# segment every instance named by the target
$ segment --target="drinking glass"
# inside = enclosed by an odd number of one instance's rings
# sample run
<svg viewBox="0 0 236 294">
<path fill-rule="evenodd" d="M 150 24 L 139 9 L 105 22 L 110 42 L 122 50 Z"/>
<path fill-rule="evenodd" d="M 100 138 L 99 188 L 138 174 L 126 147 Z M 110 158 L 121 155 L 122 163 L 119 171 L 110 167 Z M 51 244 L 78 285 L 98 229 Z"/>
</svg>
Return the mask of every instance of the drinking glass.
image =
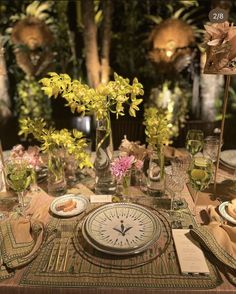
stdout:
<svg viewBox="0 0 236 294">
<path fill-rule="evenodd" d="M 173 173 L 183 178 L 183 179 L 186 183 L 188 180 L 188 176 L 187 172 L 189 168 L 191 160 L 191 156 L 190 155 L 188 156 L 180 157 L 176 157 L 170 160 L 171 164 Z"/>
<path fill-rule="evenodd" d="M 188 131 L 186 138 L 186 148 L 188 152 L 192 155 L 192 157 L 202 150 L 203 146 L 203 141 L 204 135 L 202 131 L 200 130 L 194 129 L 192 129 Z"/>
<path fill-rule="evenodd" d="M 212 160 L 209 159 L 204 157 L 194 157 L 196 158 L 192 158 L 192 161 L 190 165 L 188 173 L 191 186 L 195 189 L 196 193 L 194 199 L 194 214 L 196 214 L 196 204 L 198 199 L 199 193 L 199 191 L 201 191 L 208 187 L 212 179 L 213 169 L 213 165 Z"/>
<path fill-rule="evenodd" d="M 213 164 L 215 163 L 217 159 L 217 157 L 220 139 L 218 136 L 209 136 L 204 139 L 203 152 L 203 156 L 212 160 Z M 213 165 L 213 174 L 215 174 L 215 166 Z M 223 143 L 222 141 L 220 148 L 222 147 Z"/>
<path fill-rule="evenodd" d="M 216 136 L 209 136 L 204 139 L 203 149 L 203 153 L 204 157 L 211 159 L 213 163 L 216 162 L 217 158 L 218 149 L 220 138 Z M 221 146 L 221 148 L 223 144 L 222 142 Z"/>
<path fill-rule="evenodd" d="M 179 195 L 182 191 L 184 187 L 185 180 L 184 177 L 183 177 L 178 174 L 174 172 L 172 167 L 169 167 L 165 169 L 165 186 L 166 190 L 170 193 L 171 197 L 171 208 L 170 210 L 172 213 L 175 208 L 176 208 L 175 201 L 182 198 Z"/>
<path fill-rule="evenodd" d="M 7 183 L 10 188 L 17 193 L 19 204 L 19 211 L 24 217 L 25 215 L 25 209 L 26 205 L 24 197 L 27 189 L 30 185 L 33 179 L 32 174 L 33 173 L 32 169 L 26 161 L 22 160 L 9 160 L 5 162 L 5 167 L 4 165 L 5 170 L 6 178 Z"/>
</svg>

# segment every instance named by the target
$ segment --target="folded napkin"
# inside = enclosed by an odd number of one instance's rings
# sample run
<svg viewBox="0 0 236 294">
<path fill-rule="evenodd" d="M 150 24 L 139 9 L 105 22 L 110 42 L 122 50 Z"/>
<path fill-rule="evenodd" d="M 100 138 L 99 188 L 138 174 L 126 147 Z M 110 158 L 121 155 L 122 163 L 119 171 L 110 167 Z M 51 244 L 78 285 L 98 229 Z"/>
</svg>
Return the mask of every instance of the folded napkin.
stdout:
<svg viewBox="0 0 236 294">
<path fill-rule="evenodd" d="M 209 222 L 207 225 L 203 225 L 198 227 L 194 227 L 191 231 L 192 236 L 196 239 L 209 251 L 214 254 L 218 261 L 224 265 L 224 269 L 233 283 L 236 284 L 236 226 L 232 226 L 224 223 L 214 207 L 210 206 L 208 209 L 209 217 Z"/>
<path fill-rule="evenodd" d="M 3 265 L 11 269 L 17 268 L 25 265 L 32 261 L 38 254 L 42 246 L 53 240 L 56 234 L 56 229 L 48 224 L 50 218 L 49 209 L 50 204 L 53 198 L 43 191 L 31 193 L 31 197 L 30 208 L 26 210 L 27 218 L 19 216 L 12 215 L 12 217 L 0 223 L 0 266 Z"/>
<path fill-rule="evenodd" d="M 31 219 L 31 220 L 24 219 L 23 217 L 20 217 L 16 219 L 7 220 L 1 223 L 0 228 L 0 251 L 3 264 L 10 268 L 16 268 L 24 265 L 28 263 L 36 257 L 44 239 L 44 228 L 42 223 Z"/>
</svg>

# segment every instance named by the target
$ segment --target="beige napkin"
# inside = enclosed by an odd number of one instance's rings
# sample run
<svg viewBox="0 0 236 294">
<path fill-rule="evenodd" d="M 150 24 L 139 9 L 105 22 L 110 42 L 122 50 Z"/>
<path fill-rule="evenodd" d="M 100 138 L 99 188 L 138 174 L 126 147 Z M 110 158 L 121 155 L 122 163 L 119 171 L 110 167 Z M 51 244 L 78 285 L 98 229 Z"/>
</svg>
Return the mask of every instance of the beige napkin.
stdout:
<svg viewBox="0 0 236 294">
<path fill-rule="evenodd" d="M 194 227 L 191 231 L 192 236 L 196 239 L 209 251 L 214 254 L 214 255 L 220 262 L 224 266 L 224 270 L 230 279 L 232 283 L 236 283 L 236 226 L 226 224 L 219 215 L 216 210 L 213 206 L 209 206 L 208 210 L 209 216 L 209 222 L 207 225 L 203 225 L 198 227 Z"/>
<path fill-rule="evenodd" d="M 36 192 L 31 192 L 29 196 L 30 196 L 31 200 L 29 209 L 27 209 L 26 213 L 32 217 L 34 219 L 36 219 L 45 225 L 48 223 L 51 216 L 50 215 L 50 205 L 51 203 L 55 198 L 47 194 L 44 190 L 40 189 Z"/>
<path fill-rule="evenodd" d="M 39 192 L 34 192 L 29 195 L 31 199 L 30 208 L 26 210 L 27 218 L 13 216 L 9 219 L 0 223 L 0 265 L 4 265 L 8 268 L 17 268 L 27 264 L 37 256 L 42 246 L 52 240 L 56 234 L 55 228 L 48 225 L 50 217 L 49 211 L 50 203 L 54 199 L 42 190 L 37 191 Z"/>
<path fill-rule="evenodd" d="M 44 232 L 44 228 L 42 223 L 38 221 L 30 219 L 30 220 L 19 217 L 20 218 L 7 220 L 1 223 L 0 228 L 0 251 L 3 264 L 10 268 L 15 268 L 19 267 L 28 263 L 36 257 L 41 246 L 43 242 Z"/>
</svg>

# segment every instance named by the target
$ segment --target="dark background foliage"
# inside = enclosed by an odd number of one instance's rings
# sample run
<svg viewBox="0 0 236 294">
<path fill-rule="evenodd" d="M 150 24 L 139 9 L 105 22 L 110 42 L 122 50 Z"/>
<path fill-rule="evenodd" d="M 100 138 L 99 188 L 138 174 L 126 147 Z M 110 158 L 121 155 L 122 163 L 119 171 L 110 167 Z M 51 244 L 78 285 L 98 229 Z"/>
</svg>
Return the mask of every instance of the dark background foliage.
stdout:
<svg viewBox="0 0 236 294">
<path fill-rule="evenodd" d="M 184 7 L 184 1 L 166 0 L 113 0 L 112 28 L 110 58 L 111 78 L 114 72 L 131 79 L 137 77 L 144 86 L 145 91 L 144 102 L 148 102 L 151 89 L 159 86 L 166 80 L 174 83 L 177 79 L 191 87 L 193 79 L 193 68 L 187 67 L 178 75 L 160 73 L 148 57 L 148 53 L 151 47 L 149 40 L 150 33 L 156 24 L 150 19 L 149 15 L 167 19 L 176 11 Z M 51 1 L 52 7 L 50 14 L 54 20 L 54 30 L 55 38 L 52 46 L 55 54 L 51 69 L 52 71 L 68 73 L 71 77 L 87 82 L 83 33 L 77 0 L 61 1 Z M 13 116 L 5 122 L 1 122 L 0 134 L 4 149 L 8 149 L 21 139 L 17 136 L 18 124 L 17 102 L 18 98 L 15 86 L 23 79 L 24 74 L 17 66 L 11 42 L 6 40 L 4 46 L 9 82 L 9 94 L 11 99 Z M 116 121 L 113 117 L 114 142 L 116 148 L 120 141 L 125 132 L 131 140 L 140 140 L 144 143 L 145 139 L 142 123 L 143 115 L 143 106 L 136 119 L 126 118 Z M 26 8 L 33 1 L 1 0 L 0 7 L 0 32 L 5 38 L 7 29 L 13 25 L 11 16 L 24 12 Z M 74 126 L 75 117 L 65 105 L 64 99 L 51 100 L 52 110 L 53 111 L 52 120 L 57 128 L 66 127 L 70 128 Z M 215 1 L 207 0 L 193 1 L 199 4 L 195 6 L 185 6 L 184 13 L 188 13 L 197 8 L 189 17 L 198 29 L 203 29 L 203 25 L 208 21 L 208 13 Z M 209 122 L 202 122 L 201 117 L 197 117 L 189 105 L 188 122 L 175 142 L 176 146 L 183 146 L 186 132 L 188 128 L 193 127 L 203 128 L 206 134 L 212 132 L 215 127 L 219 125 L 219 121 Z M 197 39 L 196 50 L 197 54 L 192 66 L 199 71 L 199 51 L 198 46 L 202 41 L 202 35 Z M 232 87 L 232 94 L 230 98 L 229 113 L 234 117 L 235 92 Z M 236 6 L 235 1 L 225 1 L 231 4 L 230 20 L 236 19 L 234 13 Z M 101 21 L 98 25 L 98 45 L 103 33 L 103 26 Z M 226 130 L 228 134 L 234 135 L 230 126 L 232 118 L 226 124 Z M 68 35 L 68 30 L 73 38 L 73 48 Z M 97 1 L 97 12 L 101 7 L 102 1 Z M 221 102 L 218 100 L 218 113 L 221 113 Z M 231 142 L 226 138 L 226 146 L 231 147 Z"/>
</svg>

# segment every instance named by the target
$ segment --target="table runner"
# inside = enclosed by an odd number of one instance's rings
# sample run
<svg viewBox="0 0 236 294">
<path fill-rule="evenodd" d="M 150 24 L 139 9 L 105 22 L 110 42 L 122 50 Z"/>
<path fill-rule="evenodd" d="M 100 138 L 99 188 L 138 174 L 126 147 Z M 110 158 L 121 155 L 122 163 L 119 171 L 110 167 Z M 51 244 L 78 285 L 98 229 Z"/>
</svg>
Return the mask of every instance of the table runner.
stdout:
<svg viewBox="0 0 236 294">
<path fill-rule="evenodd" d="M 127 288 L 131 287 L 158 288 L 163 288 L 167 287 L 171 288 L 196 289 L 206 289 L 213 288 L 220 284 L 222 281 L 215 267 L 207 260 L 211 276 L 196 275 L 192 276 L 181 275 L 172 238 L 165 250 L 160 256 L 146 264 L 139 267 L 120 269 L 99 266 L 90 262 L 88 258 L 84 258 L 83 254 L 78 254 L 71 240 L 72 234 L 68 228 L 74 228 L 81 220 L 81 216 L 75 220 L 53 220 L 55 226 L 67 228 L 64 237 L 62 232 L 62 235 L 55 239 L 55 242 L 44 248 L 40 254 L 29 266 L 23 276 L 20 282 L 21 285 L 41 286 L 68 287 L 123 287 Z M 175 213 L 176 221 L 181 221 L 182 227 L 187 227 L 192 224 L 194 225 L 190 211 L 187 208 Z M 69 248 L 68 261 L 64 267 L 65 254 L 67 256 L 67 246 Z M 51 254 L 55 260 L 50 267 L 48 264 Z M 168 214 L 163 211 L 162 212 L 168 219 Z M 60 248 L 59 259 L 57 256 Z"/>
</svg>

